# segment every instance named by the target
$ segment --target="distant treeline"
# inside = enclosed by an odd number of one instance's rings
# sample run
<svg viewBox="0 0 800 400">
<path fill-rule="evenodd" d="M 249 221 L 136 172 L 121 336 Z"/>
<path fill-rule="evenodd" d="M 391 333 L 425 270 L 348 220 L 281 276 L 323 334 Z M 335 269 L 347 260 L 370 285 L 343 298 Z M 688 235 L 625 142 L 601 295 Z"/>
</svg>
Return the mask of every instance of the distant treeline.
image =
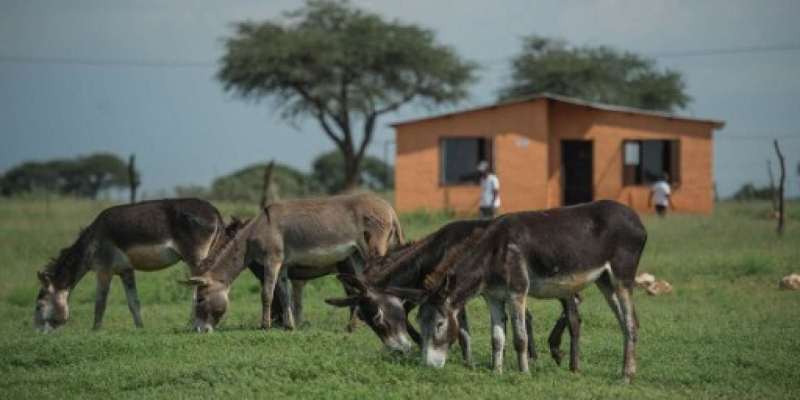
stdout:
<svg viewBox="0 0 800 400">
<path fill-rule="evenodd" d="M 339 151 L 331 151 L 320 155 L 312 163 L 311 173 L 305 173 L 293 167 L 280 163 L 275 163 L 272 173 L 272 194 L 282 198 L 292 198 L 324 194 L 334 194 L 345 188 L 344 159 Z M 255 203 L 260 200 L 263 188 L 264 172 L 268 162 L 254 164 L 215 179 L 209 188 L 201 186 L 177 186 L 174 191 L 178 197 L 197 197 L 221 200 L 251 202 Z M 376 191 L 390 190 L 394 185 L 394 174 L 392 168 L 376 157 L 366 156 L 362 165 L 361 186 Z"/>
<path fill-rule="evenodd" d="M 43 161 L 28 161 L 13 167 L 0 176 L 0 195 L 12 196 L 40 192 L 95 199 L 102 191 L 113 188 L 124 189 L 129 187 L 129 175 L 127 162 L 111 153 L 97 153 L 70 159 L 58 159 Z M 272 173 L 272 193 L 282 198 L 292 198 L 341 192 L 345 185 L 343 158 L 339 151 L 331 151 L 320 155 L 313 161 L 310 174 L 284 164 L 275 163 Z M 258 202 L 261 196 L 266 162 L 254 164 L 214 180 L 210 187 L 198 186 L 177 186 L 174 194 L 179 197 L 198 197 L 221 200 Z M 362 164 L 361 186 L 374 191 L 383 191 L 393 188 L 393 169 L 377 157 L 366 156 Z"/>
<path fill-rule="evenodd" d="M 42 162 L 34 161 L 26 162 L 11 168 L 0 177 L 0 193 L 4 196 L 10 196 L 40 191 L 80 197 L 96 198 L 101 191 L 112 188 L 123 188 L 128 186 L 129 175 L 127 163 L 117 156 L 109 153 L 97 153 L 72 159 L 56 159 Z"/>
</svg>

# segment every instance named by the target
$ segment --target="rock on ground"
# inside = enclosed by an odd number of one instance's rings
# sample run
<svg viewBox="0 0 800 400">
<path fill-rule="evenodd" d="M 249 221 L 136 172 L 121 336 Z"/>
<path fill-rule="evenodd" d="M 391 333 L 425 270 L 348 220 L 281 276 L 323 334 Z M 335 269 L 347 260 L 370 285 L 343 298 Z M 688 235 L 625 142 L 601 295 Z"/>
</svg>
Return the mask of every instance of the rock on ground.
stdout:
<svg viewBox="0 0 800 400">
<path fill-rule="evenodd" d="M 800 290 L 800 274 L 794 273 L 782 278 L 779 284 L 779 288 L 785 290 Z"/>
<path fill-rule="evenodd" d="M 648 294 L 653 296 L 672 293 L 673 289 L 672 285 L 668 282 L 664 280 L 657 280 L 647 287 L 646 290 Z"/>
<path fill-rule="evenodd" d="M 636 285 L 641 288 L 646 288 L 653 284 L 656 280 L 655 276 L 651 274 L 647 273 L 642 273 L 635 277 L 635 279 Z"/>
</svg>

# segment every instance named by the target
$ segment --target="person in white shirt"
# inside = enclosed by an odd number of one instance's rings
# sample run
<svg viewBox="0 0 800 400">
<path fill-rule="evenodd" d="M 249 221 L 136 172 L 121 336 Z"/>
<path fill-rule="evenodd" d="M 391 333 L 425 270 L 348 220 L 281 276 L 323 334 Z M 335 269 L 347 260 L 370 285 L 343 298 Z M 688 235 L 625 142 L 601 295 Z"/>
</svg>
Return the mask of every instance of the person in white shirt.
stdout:
<svg viewBox="0 0 800 400">
<path fill-rule="evenodd" d="M 652 185 L 650 194 L 649 205 L 655 205 L 655 210 L 659 216 L 664 217 L 666 214 L 668 208 L 673 208 L 670 197 L 671 193 L 671 188 L 668 182 L 669 178 L 667 173 L 663 173 L 661 178 Z"/>
<path fill-rule="evenodd" d="M 500 206 L 500 200 L 499 191 L 500 185 L 497 177 L 490 169 L 488 161 L 480 161 L 476 168 L 480 174 L 480 201 L 479 205 L 480 217 L 486 219 L 494 218 L 496 214 L 497 210 Z"/>
</svg>

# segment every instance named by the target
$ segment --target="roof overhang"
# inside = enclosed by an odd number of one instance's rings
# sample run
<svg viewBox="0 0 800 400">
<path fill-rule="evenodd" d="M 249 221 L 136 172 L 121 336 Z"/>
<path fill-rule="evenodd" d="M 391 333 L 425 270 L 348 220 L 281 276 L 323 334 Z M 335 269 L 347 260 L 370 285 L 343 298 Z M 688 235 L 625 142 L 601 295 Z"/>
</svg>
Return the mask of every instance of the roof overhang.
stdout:
<svg viewBox="0 0 800 400">
<path fill-rule="evenodd" d="M 396 122 L 389 125 L 396 128 L 400 126 L 408 125 L 426 121 L 450 117 L 466 113 L 504 107 L 506 106 L 528 102 L 547 100 L 605 111 L 632 114 L 699 123 L 710 124 L 716 129 L 720 129 L 725 126 L 725 122 L 720 120 L 691 117 L 664 112 L 648 110 L 630 107 L 613 105 L 587 101 L 570 97 L 547 93 L 542 93 L 510 100 L 487 105 L 479 106 L 458 111 L 440 114 L 432 116 Z"/>
</svg>

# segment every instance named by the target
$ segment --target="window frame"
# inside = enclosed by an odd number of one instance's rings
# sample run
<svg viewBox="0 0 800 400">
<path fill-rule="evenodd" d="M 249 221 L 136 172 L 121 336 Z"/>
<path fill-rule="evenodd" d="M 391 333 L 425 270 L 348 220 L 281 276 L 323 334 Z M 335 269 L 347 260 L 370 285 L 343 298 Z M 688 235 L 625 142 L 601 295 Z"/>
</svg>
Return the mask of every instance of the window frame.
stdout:
<svg viewBox="0 0 800 400">
<path fill-rule="evenodd" d="M 681 141 L 679 137 L 675 139 L 623 139 L 621 148 L 622 182 L 622 187 L 648 187 L 654 183 L 645 181 L 643 168 L 644 160 L 644 142 L 664 142 L 663 162 L 667 168 L 661 168 L 669 174 L 668 184 L 676 187 L 680 185 L 681 179 L 681 164 L 680 159 L 681 147 Z M 638 164 L 627 164 L 627 146 L 632 143 L 638 144 Z M 631 167 L 635 168 L 633 175 L 628 172 Z M 632 176 L 633 182 L 629 176 Z"/>
<path fill-rule="evenodd" d="M 495 161 L 495 155 L 494 136 L 487 136 L 454 135 L 452 136 L 440 136 L 438 142 L 439 149 L 438 153 L 439 157 L 439 171 L 438 175 L 439 187 L 460 187 L 458 186 L 470 187 L 479 186 L 480 182 L 476 181 L 448 182 L 445 181 L 445 165 L 446 161 L 445 156 L 445 141 L 450 140 L 461 140 L 465 139 L 472 140 L 482 140 L 488 149 L 484 151 L 491 170 L 494 171 Z"/>
</svg>

